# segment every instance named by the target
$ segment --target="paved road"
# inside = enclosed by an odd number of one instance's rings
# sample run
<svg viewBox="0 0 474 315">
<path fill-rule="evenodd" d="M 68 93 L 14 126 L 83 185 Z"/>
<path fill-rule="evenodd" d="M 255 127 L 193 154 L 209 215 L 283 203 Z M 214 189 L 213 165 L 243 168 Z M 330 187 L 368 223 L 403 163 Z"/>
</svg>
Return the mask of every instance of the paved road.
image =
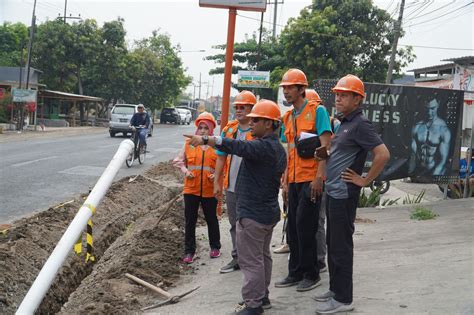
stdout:
<svg viewBox="0 0 474 315">
<path fill-rule="evenodd" d="M 38 210 L 43 210 L 60 202 L 69 200 L 81 193 L 85 193 L 94 185 L 113 156 L 121 143 L 125 138 L 118 136 L 112 139 L 108 133 L 108 129 L 87 130 L 86 134 L 79 133 L 62 135 L 45 133 L 42 137 L 36 133 L 30 137 L 17 136 L 17 138 L 11 137 L 6 141 L 2 141 L 0 151 L 2 156 L 0 164 L 1 181 L 0 186 L 0 223 L 7 223 Z M 141 165 L 137 163 L 129 169 L 124 165 L 117 175 L 116 179 L 144 172 L 148 168 L 152 165 L 173 158 L 182 146 L 184 140 L 181 134 L 195 131 L 193 125 L 187 126 L 163 125 L 156 124 L 153 138 L 148 138 L 149 150 L 145 164 Z"/>
</svg>

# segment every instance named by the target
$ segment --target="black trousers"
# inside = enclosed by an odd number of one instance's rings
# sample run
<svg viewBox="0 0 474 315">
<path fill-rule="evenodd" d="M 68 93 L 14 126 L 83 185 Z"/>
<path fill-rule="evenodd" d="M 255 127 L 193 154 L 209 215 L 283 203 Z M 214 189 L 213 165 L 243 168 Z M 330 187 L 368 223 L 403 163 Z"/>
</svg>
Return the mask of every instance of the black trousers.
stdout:
<svg viewBox="0 0 474 315">
<path fill-rule="evenodd" d="M 290 248 L 289 271 L 289 276 L 293 278 L 315 280 L 319 278 L 319 270 L 316 263 L 317 259 L 317 247 L 315 235 L 318 228 L 319 212 L 321 204 L 321 195 L 313 203 L 311 199 L 310 182 L 302 183 L 290 183 L 288 194 L 288 243 Z"/>
<path fill-rule="evenodd" d="M 190 194 L 184 194 L 185 210 L 185 254 L 194 254 L 196 250 L 196 238 L 195 234 L 199 205 L 201 205 L 203 210 L 208 229 L 209 246 L 213 249 L 221 249 L 219 225 L 216 212 L 217 204 L 217 199 L 213 197 L 207 198 L 202 197 Z"/>
<path fill-rule="evenodd" d="M 330 290 L 335 293 L 335 299 L 342 303 L 352 303 L 353 293 L 353 283 L 352 279 L 353 273 L 353 242 L 354 224 L 359 196 L 358 195 L 345 199 L 335 199 L 327 195 L 327 237 L 326 235 L 328 254 L 328 262 L 330 281 Z"/>
</svg>

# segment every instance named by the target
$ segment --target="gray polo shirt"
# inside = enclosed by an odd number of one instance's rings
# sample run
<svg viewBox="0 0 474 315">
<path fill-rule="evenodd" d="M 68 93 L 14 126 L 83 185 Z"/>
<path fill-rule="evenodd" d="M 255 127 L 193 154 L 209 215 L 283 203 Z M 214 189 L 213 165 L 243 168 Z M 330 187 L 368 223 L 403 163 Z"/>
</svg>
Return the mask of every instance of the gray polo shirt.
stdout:
<svg viewBox="0 0 474 315">
<path fill-rule="evenodd" d="M 359 174 L 362 174 L 368 151 L 370 151 L 374 148 L 383 143 L 372 124 L 362 113 L 362 109 L 358 108 L 346 117 L 343 118 L 337 131 L 331 142 L 330 156 L 327 162 L 327 179 L 326 184 L 327 194 L 333 198 L 338 199 L 344 199 L 360 195 L 360 187 L 351 183 L 348 183 L 342 180 L 341 174 L 346 168 L 350 168 Z"/>
</svg>

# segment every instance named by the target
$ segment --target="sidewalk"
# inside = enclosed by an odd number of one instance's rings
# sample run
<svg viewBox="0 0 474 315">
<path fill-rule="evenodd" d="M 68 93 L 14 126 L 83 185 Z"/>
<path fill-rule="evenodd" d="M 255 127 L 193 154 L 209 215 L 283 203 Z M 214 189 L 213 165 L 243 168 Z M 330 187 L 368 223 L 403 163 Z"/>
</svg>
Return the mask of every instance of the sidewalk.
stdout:
<svg viewBox="0 0 474 315">
<path fill-rule="evenodd" d="M 77 135 L 97 133 L 106 133 L 108 129 L 105 127 L 92 127 L 88 126 L 78 127 L 45 127 L 45 130 L 43 130 L 38 126 L 36 131 L 32 130 L 14 131 L 3 130 L 3 134 L 0 134 L 0 143 L 3 143 L 17 141 L 25 141 L 31 139 L 36 139 L 45 137 L 49 138 L 62 136 L 67 135 Z"/>
<path fill-rule="evenodd" d="M 409 218 L 413 205 L 380 209 L 370 208 L 358 209 L 358 216 L 365 223 L 356 223 L 354 269 L 354 303 L 355 307 L 354 314 L 474 314 L 473 287 L 474 279 L 473 268 L 473 227 L 474 199 L 440 201 L 424 204 L 439 215 L 435 220 L 415 221 Z M 231 314 L 237 302 L 241 300 L 240 292 L 242 280 L 242 272 L 234 272 L 227 274 L 219 274 L 219 268 L 228 262 L 230 255 L 230 237 L 228 231 L 229 225 L 226 217 L 220 223 L 222 245 L 222 257 L 211 260 L 208 255 L 207 228 L 202 226 L 197 232 L 197 236 L 201 238 L 199 255 L 202 257 L 194 262 L 199 267 L 195 274 L 182 277 L 176 288 L 169 289 L 171 293 L 179 293 L 199 285 L 200 289 L 178 303 L 153 310 L 155 314 Z M 316 302 L 311 298 L 317 292 L 322 292 L 328 289 L 328 272 L 322 273 L 322 285 L 314 290 L 302 293 L 296 292 L 294 287 L 276 289 L 273 282 L 287 275 L 287 254 L 274 254 L 272 282 L 270 289 L 270 297 L 273 307 L 264 314 L 314 314 Z M 275 227 L 272 245 L 279 246 L 281 238 L 281 222 Z"/>
</svg>

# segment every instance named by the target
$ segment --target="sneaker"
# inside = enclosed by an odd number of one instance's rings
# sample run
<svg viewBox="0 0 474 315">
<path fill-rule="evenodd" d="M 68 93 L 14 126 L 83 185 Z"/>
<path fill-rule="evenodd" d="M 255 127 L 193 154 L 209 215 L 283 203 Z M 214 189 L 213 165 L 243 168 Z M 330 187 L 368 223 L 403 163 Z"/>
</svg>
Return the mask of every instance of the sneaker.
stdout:
<svg viewBox="0 0 474 315">
<path fill-rule="evenodd" d="M 322 284 L 321 283 L 320 278 L 316 279 L 317 280 L 304 279 L 298 283 L 296 290 L 299 292 L 302 292 L 311 290 L 317 287 Z"/>
<path fill-rule="evenodd" d="M 263 313 L 264 311 L 262 307 L 263 306 L 260 306 L 256 308 L 252 308 L 248 307 L 244 302 L 243 305 L 238 304 L 240 305 L 235 309 L 236 314 L 241 315 L 258 315 Z"/>
<path fill-rule="evenodd" d="M 211 249 L 210 252 L 210 257 L 213 258 L 217 258 L 221 256 L 220 250 L 218 249 Z"/>
<path fill-rule="evenodd" d="M 275 287 L 280 288 L 292 286 L 296 285 L 302 280 L 294 278 L 289 276 L 288 276 L 282 280 L 275 283 Z"/>
<path fill-rule="evenodd" d="M 194 255 L 195 254 L 186 254 L 184 258 L 183 257 L 183 262 L 187 264 L 189 264 L 193 263 Z"/>
<path fill-rule="evenodd" d="M 220 273 L 227 273 L 235 271 L 240 269 L 236 258 L 233 258 L 228 264 L 224 266 L 220 269 Z"/>
<path fill-rule="evenodd" d="M 317 294 L 312 298 L 316 301 L 321 302 L 325 302 L 329 300 L 331 298 L 335 297 L 335 293 L 329 290 L 326 292 L 321 294 Z"/>
<path fill-rule="evenodd" d="M 262 300 L 262 305 L 261 305 L 264 310 L 271 309 L 272 307 L 271 303 L 268 297 L 264 297 Z"/>
<path fill-rule="evenodd" d="M 265 310 L 273 308 L 272 307 L 271 303 L 268 297 L 264 297 L 261 301 L 262 303 L 261 307 Z M 239 302 L 237 307 L 236 308 L 236 312 L 239 310 L 246 308 L 245 301 L 240 301 L 242 302 Z"/>
<path fill-rule="evenodd" d="M 331 314 L 341 312 L 346 312 L 351 311 L 355 308 L 354 307 L 352 303 L 347 304 L 339 302 L 332 297 L 330 299 L 325 302 L 322 303 L 317 305 L 316 309 L 316 313 L 319 314 Z"/>
<path fill-rule="evenodd" d="M 287 244 L 285 244 L 273 250 L 273 254 L 274 253 L 278 254 L 289 253 L 290 249 L 289 251 L 289 245 Z"/>
</svg>

